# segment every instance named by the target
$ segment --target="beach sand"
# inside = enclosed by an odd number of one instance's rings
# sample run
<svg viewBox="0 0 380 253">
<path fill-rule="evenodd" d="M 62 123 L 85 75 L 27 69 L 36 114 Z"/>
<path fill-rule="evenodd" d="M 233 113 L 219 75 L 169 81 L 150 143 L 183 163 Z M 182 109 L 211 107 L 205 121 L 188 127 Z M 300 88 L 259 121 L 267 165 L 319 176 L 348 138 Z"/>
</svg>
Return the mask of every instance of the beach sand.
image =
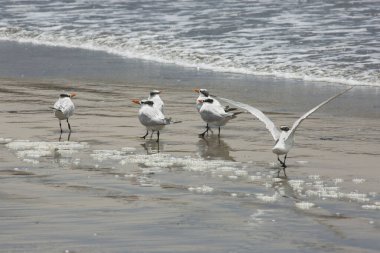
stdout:
<svg viewBox="0 0 380 253">
<path fill-rule="evenodd" d="M 221 138 L 211 134 L 204 139 L 198 138 L 205 126 L 195 108 L 196 93 L 193 88 L 208 88 L 211 94 L 254 105 L 270 115 L 275 123 L 291 125 L 299 116 L 320 102 L 346 88 L 341 85 L 315 83 L 205 71 L 118 57 L 101 52 L 0 42 L 0 53 L 0 113 L 0 148 L 1 252 L 252 252 L 377 252 L 380 246 L 378 239 L 380 227 L 379 166 L 380 158 L 380 114 L 379 87 L 357 87 L 327 105 L 303 122 L 296 135 L 296 142 L 288 157 L 287 178 L 276 179 L 277 167 L 276 157 L 271 151 L 273 141 L 263 124 L 248 113 L 242 113 L 221 130 Z M 161 132 L 161 142 L 155 143 L 155 137 L 145 140 L 138 138 L 146 133 L 137 118 L 138 107 L 130 100 L 146 98 L 150 89 L 162 90 L 161 96 L 165 103 L 165 115 L 183 123 L 168 126 Z M 58 121 L 50 108 L 62 91 L 78 93 L 73 100 L 77 109 L 70 121 L 73 131 L 68 142 L 67 122 L 61 122 L 65 132 L 60 136 Z"/>
</svg>

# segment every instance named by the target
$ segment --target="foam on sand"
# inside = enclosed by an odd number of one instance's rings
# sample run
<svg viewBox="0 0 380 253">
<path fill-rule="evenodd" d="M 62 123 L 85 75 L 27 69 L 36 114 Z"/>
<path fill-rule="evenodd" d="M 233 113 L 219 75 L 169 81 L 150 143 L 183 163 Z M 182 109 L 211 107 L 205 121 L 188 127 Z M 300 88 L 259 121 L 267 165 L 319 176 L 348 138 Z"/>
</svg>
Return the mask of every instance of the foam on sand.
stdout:
<svg viewBox="0 0 380 253">
<path fill-rule="evenodd" d="M 298 202 L 294 205 L 298 208 L 303 210 L 307 210 L 315 206 L 315 204 L 310 202 Z"/>
<path fill-rule="evenodd" d="M 210 193 L 214 191 L 214 188 L 211 187 L 206 185 L 202 185 L 204 186 L 194 187 L 189 187 L 188 190 L 192 192 L 200 193 L 205 194 Z"/>
<path fill-rule="evenodd" d="M 61 158 L 62 157 L 71 157 L 75 153 L 79 152 L 78 151 L 88 147 L 88 144 L 84 142 L 48 142 L 38 142 L 27 140 L 14 140 L 16 141 L 11 141 L 6 144 L 6 147 L 16 152 L 17 157 L 23 161 L 29 163 L 38 164 L 40 158 L 45 157 Z"/>
<path fill-rule="evenodd" d="M 12 141 L 12 139 L 10 138 L 2 138 L 1 136 L 0 140 L 0 144 L 6 144 Z"/>
<path fill-rule="evenodd" d="M 166 168 L 166 169 L 174 167 L 183 170 L 191 172 L 211 173 L 212 175 L 230 177 L 228 176 L 244 177 L 248 175 L 248 172 L 241 168 L 241 163 L 222 160 L 205 160 L 201 158 L 195 158 L 190 156 L 178 157 L 168 154 L 161 153 L 153 154 L 135 154 L 133 149 L 129 148 L 125 148 L 120 151 L 116 150 L 94 150 L 90 156 L 94 159 L 98 161 L 114 160 L 118 161 L 121 165 L 125 166 L 132 163 L 141 165 L 142 167 L 149 168 Z"/>
<path fill-rule="evenodd" d="M 272 203 L 277 201 L 279 196 L 278 193 L 276 193 L 273 195 L 272 196 L 266 195 L 259 193 L 261 194 L 256 194 L 256 198 L 264 202 L 268 203 Z"/>
</svg>

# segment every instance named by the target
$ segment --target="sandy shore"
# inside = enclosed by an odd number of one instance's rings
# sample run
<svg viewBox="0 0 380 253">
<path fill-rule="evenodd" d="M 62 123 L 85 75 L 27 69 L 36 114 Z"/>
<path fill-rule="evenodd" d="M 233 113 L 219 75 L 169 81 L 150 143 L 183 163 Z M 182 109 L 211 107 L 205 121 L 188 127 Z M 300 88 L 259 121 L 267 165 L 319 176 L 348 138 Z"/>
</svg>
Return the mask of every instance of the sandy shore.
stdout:
<svg viewBox="0 0 380 253">
<path fill-rule="evenodd" d="M 271 152 L 273 141 L 261 123 L 246 112 L 223 128 L 221 138 L 211 135 L 204 139 L 197 138 L 204 126 L 194 106 L 197 95 L 191 89 L 205 87 L 216 95 L 255 105 L 269 114 L 277 124 L 290 124 L 304 112 L 333 94 L 343 90 L 344 86 L 207 72 L 134 60 L 125 60 L 101 53 L 26 45 L 0 43 L 0 53 L 9 60 L 0 64 L 0 114 L 1 162 L 0 188 L 3 236 L 0 243 L 6 252 L 23 252 L 26 248 L 33 252 L 61 252 L 65 250 L 73 252 L 151 252 L 251 252 L 251 248 L 260 248 L 264 252 L 292 252 L 307 248 L 309 252 L 376 252 L 379 246 L 376 236 L 379 232 L 379 210 L 369 210 L 378 208 L 380 175 L 378 168 L 380 144 L 378 132 L 380 121 L 378 89 L 369 87 L 358 87 L 329 104 L 302 124 L 297 134 L 295 147 L 289 154 L 287 171 L 289 178 L 278 181 L 274 179 L 276 157 Z M 166 104 L 166 115 L 182 122 L 165 128 L 162 132 L 160 143 L 138 138 L 146 132 L 137 119 L 138 106 L 131 103 L 132 98 L 146 98 L 149 90 L 154 88 L 162 90 L 162 97 Z M 78 95 L 74 100 L 77 110 L 70 122 L 73 129 L 69 142 L 78 146 L 63 147 L 58 142 L 60 135 L 58 122 L 49 108 L 61 91 L 75 91 Z M 34 158 L 31 151 L 39 151 L 37 141 L 58 151 Z M 21 146 L 26 144 L 16 140 L 27 140 L 33 147 L 25 154 Z M 296 203 L 313 203 L 314 208 L 298 207 Z M 9 47 L 18 54 L 17 61 L 10 58 Z M 36 64 L 31 63 L 36 55 L 44 55 Z M 323 188 L 325 196 L 317 190 L 318 186 Z M 19 65 L 28 70 L 22 74 Z M 62 141 L 69 136 L 65 130 Z"/>
<path fill-rule="evenodd" d="M 204 124 L 194 107 L 194 102 L 197 96 L 190 87 L 135 86 L 122 83 L 92 83 L 80 81 L 68 81 L 62 82 L 55 80 L 46 81 L 3 79 L 1 83 L 2 103 L 1 101 L 3 123 L 0 129 L 1 136 L 18 139 L 57 141 L 60 136 L 58 122 L 49 109 L 61 91 L 74 91 L 79 94 L 74 100 L 77 110 L 71 121 L 73 128 L 70 141 L 87 142 L 100 148 L 119 147 L 126 145 L 137 147 L 143 143 L 139 136 L 144 135 L 145 131 L 138 121 L 137 114 L 139 107 L 130 102 L 134 98 L 145 98 L 150 89 L 159 88 L 166 103 L 166 115 L 183 123 L 166 127 L 162 132 L 161 151 L 180 153 L 184 155 L 195 155 L 205 146 L 209 147 L 201 156 L 205 158 L 209 156 L 244 162 L 253 162 L 262 165 L 275 162 L 276 158 L 271 151 L 273 140 L 261 122 L 248 113 L 244 113 L 223 128 L 220 140 L 214 136 L 202 140 L 196 135 L 203 131 Z M 376 169 L 378 161 L 379 140 L 377 134 L 380 124 L 379 118 L 349 117 L 343 107 L 352 107 L 351 101 L 356 94 L 362 95 L 354 90 L 352 94 L 345 95 L 333 102 L 304 122 L 297 132 L 296 145 L 289 155 L 289 174 L 318 174 L 328 177 L 361 177 L 378 179 Z M 266 109 L 267 100 L 264 105 L 260 104 L 276 123 L 291 125 L 302 113 L 269 110 L 279 107 L 276 100 Z M 218 95 L 249 103 L 252 99 L 248 99 L 228 90 L 219 90 Z M 67 131 L 62 135 L 63 139 L 68 135 Z M 311 107 L 302 104 L 306 110 Z M 62 126 L 68 130 L 65 121 Z"/>
</svg>

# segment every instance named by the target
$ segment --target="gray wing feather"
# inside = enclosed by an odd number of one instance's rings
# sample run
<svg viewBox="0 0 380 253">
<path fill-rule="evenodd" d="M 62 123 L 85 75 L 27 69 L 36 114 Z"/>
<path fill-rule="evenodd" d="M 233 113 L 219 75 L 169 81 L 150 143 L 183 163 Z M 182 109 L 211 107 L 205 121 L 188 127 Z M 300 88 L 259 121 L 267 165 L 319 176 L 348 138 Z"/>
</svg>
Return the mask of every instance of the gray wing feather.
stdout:
<svg viewBox="0 0 380 253">
<path fill-rule="evenodd" d="M 275 126 L 275 125 L 263 112 L 256 108 L 246 104 L 238 102 L 228 99 L 224 98 L 220 98 L 220 99 L 229 103 L 233 105 L 246 110 L 252 114 L 265 124 L 266 128 L 269 130 L 273 137 L 276 141 L 279 139 L 280 133 L 279 129 Z"/>
<path fill-rule="evenodd" d="M 313 113 L 326 104 L 332 100 L 345 93 L 353 88 L 354 87 L 351 87 L 338 94 L 331 97 L 318 105 L 307 112 L 303 115 L 296 121 L 294 123 L 290 131 L 289 130 L 289 135 L 295 134 L 294 133 L 299 125 L 300 125 L 302 121 L 308 117 Z"/>
</svg>

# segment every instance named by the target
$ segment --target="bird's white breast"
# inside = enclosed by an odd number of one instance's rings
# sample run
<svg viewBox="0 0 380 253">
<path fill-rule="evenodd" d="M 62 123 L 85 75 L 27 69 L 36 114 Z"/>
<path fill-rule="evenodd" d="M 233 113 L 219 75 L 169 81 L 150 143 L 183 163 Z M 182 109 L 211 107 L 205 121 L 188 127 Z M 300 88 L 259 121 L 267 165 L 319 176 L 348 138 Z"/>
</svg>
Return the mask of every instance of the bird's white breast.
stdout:
<svg viewBox="0 0 380 253">
<path fill-rule="evenodd" d="M 164 103 L 160 97 L 159 95 L 154 95 L 152 98 L 151 96 L 147 99 L 152 101 L 154 102 L 153 107 L 157 108 L 158 109 L 163 113 L 164 107 Z"/>
<path fill-rule="evenodd" d="M 162 112 L 158 109 L 154 107 L 147 105 L 142 105 L 142 106 L 139 111 L 139 119 L 142 125 L 143 125 L 149 130 L 161 130 L 165 125 L 165 117 Z"/>
<path fill-rule="evenodd" d="M 209 103 L 203 103 L 203 104 L 199 112 L 203 120 L 211 125 L 216 127 L 223 126 L 231 119 L 233 114 L 225 112 L 223 107 L 219 104 Z"/>
<path fill-rule="evenodd" d="M 283 155 L 288 153 L 293 146 L 294 142 L 294 138 L 293 135 L 288 136 L 290 135 L 287 132 L 283 131 L 282 131 L 280 136 L 277 142 L 273 148 L 272 147 L 272 152 L 278 155 Z"/>
</svg>

